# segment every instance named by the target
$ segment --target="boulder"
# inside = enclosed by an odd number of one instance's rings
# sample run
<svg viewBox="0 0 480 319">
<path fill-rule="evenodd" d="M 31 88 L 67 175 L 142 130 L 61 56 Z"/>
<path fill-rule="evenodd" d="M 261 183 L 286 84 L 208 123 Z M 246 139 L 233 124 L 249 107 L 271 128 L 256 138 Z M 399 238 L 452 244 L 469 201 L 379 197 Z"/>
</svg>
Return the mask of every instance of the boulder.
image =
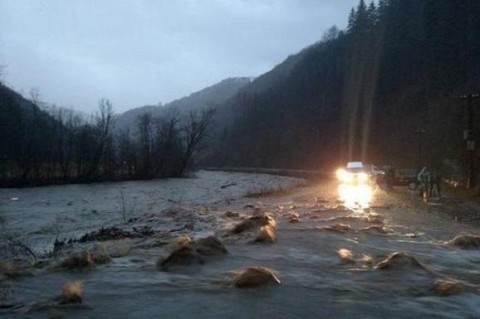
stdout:
<svg viewBox="0 0 480 319">
<path fill-rule="evenodd" d="M 229 253 L 223 244 L 218 238 L 213 236 L 209 236 L 209 237 L 199 239 L 193 245 L 197 253 L 203 256 L 215 256 L 227 254 Z"/>
<path fill-rule="evenodd" d="M 236 218 L 240 216 L 241 215 L 237 212 L 227 211 L 225 214 L 226 217 L 231 218 Z"/>
<path fill-rule="evenodd" d="M 276 238 L 274 230 L 270 225 L 265 225 L 267 226 L 262 226 L 259 230 L 255 239 L 255 242 L 258 242 L 271 243 L 275 242 Z"/>
<path fill-rule="evenodd" d="M 394 232 L 391 228 L 385 227 L 378 225 L 373 225 L 360 229 L 363 231 L 367 232 L 371 234 L 388 234 Z"/>
<path fill-rule="evenodd" d="M 358 260 L 366 266 L 371 267 L 373 266 L 374 262 L 372 257 L 368 255 L 365 255 L 365 254 Z"/>
<path fill-rule="evenodd" d="M 460 293 L 464 291 L 466 287 L 465 286 L 465 285 L 458 281 L 448 278 L 444 278 L 446 279 L 440 279 L 435 281 L 431 290 L 434 294 L 441 296 L 448 296 Z"/>
<path fill-rule="evenodd" d="M 300 222 L 300 218 L 298 213 L 293 213 L 289 214 L 288 218 L 290 223 L 296 223 Z"/>
<path fill-rule="evenodd" d="M 88 268 L 93 266 L 94 265 L 94 261 L 92 257 L 92 254 L 87 250 L 83 250 L 83 251 L 75 253 L 74 253 L 63 260 L 58 266 L 59 268 L 68 269 Z"/>
<path fill-rule="evenodd" d="M 170 253 L 180 249 L 180 248 L 185 247 L 191 244 L 192 240 L 193 239 L 189 236 L 185 235 L 182 235 L 175 238 L 167 244 L 166 249 Z"/>
<path fill-rule="evenodd" d="M 0 262 L 0 272 L 5 278 L 12 279 L 16 279 L 22 277 L 31 275 L 26 266 L 13 263 L 4 262 Z"/>
<path fill-rule="evenodd" d="M 171 248 L 176 247 L 167 258 L 162 258 L 157 262 L 157 266 L 162 269 L 165 270 L 172 266 L 186 266 L 206 263 L 204 257 L 210 257 L 228 254 L 227 250 L 221 241 L 217 237 L 213 236 L 202 238 L 194 242 L 187 236 L 180 236 L 173 242 L 169 244 Z"/>
<path fill-rule="evenodd" d="M 252 267 L 246 269 L 242 271 L 234 278 L 234 283 L 235 287 L 241 288 L 258 287 L 270 284 L 280 284 L 280 280 L 277 277 L 273 272 L 273 271 L 267 268 L 259 267 Z"/>
<path fill-rule="evenodd" d="M 374 213 L 370 213 L 367 215 L 367 219 L 369 223 L 380 224 L 382 224 L 384 221 L 384 217 L 378 214 Z"/>
<path fill-rule="evenodd" d="M 235 234 L 239 234 L 245 231 L 253 229 L 256 226 L 254 221 L 249 218 L 249 219 L 244 220 L 236 225 L 234 227 L 231 231 L 231 233 Z"/>
<path fill-rule="evenodd" d="M 396 269 L 418 269 L 427 270 L 426 267 L 421 264 L 417 259 L 410 255 L 402 252 L 394 252 L 388 256 L 388 257 L 376 264 L 374 268 L 379 270 Z"/>
<path fill-rule="evenodd" d="M 336 224 L 329 226 L 323 227 L 320 229 L 324 230 L 331 231 L 335 232 L 344 233 L 351 230 L 351 228 L 349 225 L 339 223 L 341 224 Z"/>
<path fill-rule="evenodd" d="M 339 256 L 343 264 L 350 264 L 355 263 L 355 260 L 354 260 L 352 251 L 348 250 L 349 249 L 342 248 L 337 251 L 337 253 Z"/>
<path fill-rule="evenodd" d="M 160 259 L 157 263 L 157 266 L 163 270 L 167 270 L 173 266 L 186 266 L 202 264 L 205 262 L 192 247 L 188 246 L 184 246 L 172 252 L 168 257 Z"/>
<path fill-rule="evenodd" d="M 465 249 L 475 249 L 480 248 L 480 236 L 466 235 L 460 235 L 447 242 L 448 245 L 456 246 Z"/>
<path fill-rule="evenodd" d="M 82 302 L 83 286 L 82 282 L 78 281 L 71 281 L 73 282 L 68 282 L 64 284 L 61 290 L 61 294 L 55 298 L 55 301 L 62 305 L 67 304 L 81 304 Z"/>
<path fill-rule="evenodd" d="M 94 248 L 91 252 L 91 256 L 94 264 L 102 264 L 109 263 L 111 260 L 110 256 L 107 251 L 104 245 L 99 244 L 94 247 Z"/>
<path fill-rule="evenodd" d="M 236 234 L 238 234 L 248 230 L 250 230 L 264 226 L 268 225 L 274 229 L 276 228 L 276 223 L 274 219 L 268 214 L 262 214 L 260 215 L 254 215 L 249 217 L 238 224 L 231 230 L 231 233 Z"/>
</svg>

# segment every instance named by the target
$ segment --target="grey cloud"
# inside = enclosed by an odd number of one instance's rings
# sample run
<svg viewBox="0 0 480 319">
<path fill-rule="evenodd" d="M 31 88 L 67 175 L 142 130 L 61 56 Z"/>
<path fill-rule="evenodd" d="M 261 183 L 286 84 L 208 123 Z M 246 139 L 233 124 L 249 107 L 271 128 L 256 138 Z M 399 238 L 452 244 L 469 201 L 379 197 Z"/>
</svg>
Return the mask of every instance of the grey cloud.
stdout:
<svg viewBox="0 0 480 319">
<path fill-rule="evenodd" d="M 16 89 L 26 92 L 32 87 L 39 87 L 44 101 L 76 108 L 88 112 L 95 110 L 99 98 L 107 97 L 112 100 L 118 112 L 146 104 L 155 104 L 160 101 L 166 102 L 188 94 L 231 76 L 257 76 L 279 63 L 289 55 L 320 39 L 324 31 L 334 24 L 344 29 L 350 8 L 356 4 L 358 0 L 326 0 L 322 1 L 304 0 L 256 0 L 178 0 L 172 1 L 64 0 L 0 0 L 0 63 L 6 66 L 5 81 Z"/>
</svg>

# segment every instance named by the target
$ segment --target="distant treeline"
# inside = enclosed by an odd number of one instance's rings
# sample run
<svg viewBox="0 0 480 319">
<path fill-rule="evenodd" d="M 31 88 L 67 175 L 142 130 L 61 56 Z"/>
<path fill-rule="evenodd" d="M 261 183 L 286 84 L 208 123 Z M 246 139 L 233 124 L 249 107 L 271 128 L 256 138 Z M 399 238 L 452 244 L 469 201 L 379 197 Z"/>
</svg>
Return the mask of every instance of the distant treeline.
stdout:
<svg viewBox="0 0 480 319">
<path fill-rule="evenodd" d="M 210 158 L 210 165 L 221 165 L 246 167 L 311 168 L 332 167 L 351 159 L 409 167 L 450 163 L 461 166 L 465 157 L 465 142 L 461 136 L 466 125 L 466 102 L 460 99 L 460 95 L 480 92 L 480 0 L 382 0 L 367 4 L 362 0 L 350 13 L 348 29 L 343 31 L 332 27 L 318 43 L 289 58 L 270 72 L 261 76 L 229 102 L 230 122 L 218 131 L 218 143 Z M 480 136 L 478 128 L 473 133 L 478 142 Z M 480 114 L 478 99 L 474 110 Z"/>
<path fill-rule="evenodd" d="M 145 179 L 182 176 L 191 165 L 193 156 L 205 136 L 213 115 L 213 111 L 191 112 L 183 115 L 173 109 L 166 110 L 161 117 L 153 118 L 151 114 L 145 114 L 138 117 L 135 130 L 119 132 L 114 131 L 115 117 L 111 103 L 103 98 L 99 103 L 99 110 L 96 115 L 86 118 L 68 109 L 52 107 L 41 108 L 35 95 L 28 101 L 4 85 L 0 85 L 0 186 L 4 187 L 41 185 L 61 183 L 107 181 L 134 179 Z"/>
</svg>

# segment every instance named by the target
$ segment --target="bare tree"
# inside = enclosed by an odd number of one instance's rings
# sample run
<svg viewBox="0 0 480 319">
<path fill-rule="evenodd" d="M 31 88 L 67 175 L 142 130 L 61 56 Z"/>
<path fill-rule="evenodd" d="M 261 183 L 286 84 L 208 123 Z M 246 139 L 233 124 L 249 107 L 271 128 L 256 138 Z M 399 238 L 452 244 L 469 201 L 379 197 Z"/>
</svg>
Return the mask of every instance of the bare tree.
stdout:
<svg viewBox="0 0 480 319">
<path fill-rule="evenodd" d="M 70 179 L 73 162 L 76 138 L 82 124 L 82 118 L 72 110 L 61 107 L 52 106 L 48 109 L 50 114 L 55 120 L 54 124 L 55 130 L 54 138 L 55 142 L 53 147 L 54 149 L 54 158 L 50 161 L 56 163 L 60 172 L 62 179 L 66 182 Z"/>
<path fill-rule="evenodd" d="M 154 165 L 154 176 L 159 177 L 159 175 L 167 176 L 172 175 L 174 168 L 174 162 L 177 162 L 176 158 L 179 152 L 180 147 L 178 139 L 179 128 L 178 127 L 180 120 L 180 114 L 178 110 L 174 108 L 168 110 L 166 114 L 162 118 L 157 120 L 156 125 L 156 130 L 154 146 L 154 155 L 157 160 Z"/>
<path fill-rule="evenodd" d="M 131 178 L 134 174 L 134 172 L 136 165 L 136 155 L 134 142 L 132 140 L 130 131 L 131 130 L 127 129 L 120 132 L 117 138 L 118 144 L 119 170 L 120 175 L 126 175 Z"/>
<path fill-rule="evenodd" d="M 111 103 L 108 99 L 102 98 L 99 103 L 99 112 L 96 117 L 94 126 L 95 134 L 95 147 L 94 154 L 87 171 L 86 176 L 87 179 L 91 179 L 97 173 L 101 160 L 104 155 L 106 146 L 110 136 L 114 123 L 114 114 L 113 107 Z"/>
<path fill-rule="evenodd" d="M 146 114 L 139 115 L 137 119 L 137 129 L 138 143 L 140 158 L 140 165 L 138 173 L 142 178 L 152 178 L 152 170 L 151 163 L 152 159 L 153 139 L 153 119 L 151 113 L 144 113 Z"/>
<path fill-rule="evenodd" d="M 189 112 L 187 116 L 184 124 L 182 128 L 183 138 L 184 151 L 184 155 L 181 163 L 180 171 L 180 175 L 184 174 L 189 165 L 196 150 L 202 140 L 207 134 L 207 130 L 212 121 L 214 113 L 214 108 L 210 108 L 200 111 L 202 112 L 193 111 Z"/>
</svg>

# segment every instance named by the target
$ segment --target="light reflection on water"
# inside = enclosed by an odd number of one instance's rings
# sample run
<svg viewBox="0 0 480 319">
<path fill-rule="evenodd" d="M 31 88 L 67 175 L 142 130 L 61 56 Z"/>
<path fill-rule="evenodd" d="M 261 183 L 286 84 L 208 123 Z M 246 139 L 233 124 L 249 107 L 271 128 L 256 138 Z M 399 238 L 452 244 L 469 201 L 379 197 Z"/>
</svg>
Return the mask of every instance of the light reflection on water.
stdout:
<svg viewBox="0 0 480 319">
<path fill-rule="evenodd" d="M 370 207 L 370 203 L 372 202 L 372 186 L 365 184 L 340 184 L 338 187 L 338 194 L 341 200 L 344 201 L 344 205 L 349 208 L 359 208 L 361 209 Z"/>
</svg>

